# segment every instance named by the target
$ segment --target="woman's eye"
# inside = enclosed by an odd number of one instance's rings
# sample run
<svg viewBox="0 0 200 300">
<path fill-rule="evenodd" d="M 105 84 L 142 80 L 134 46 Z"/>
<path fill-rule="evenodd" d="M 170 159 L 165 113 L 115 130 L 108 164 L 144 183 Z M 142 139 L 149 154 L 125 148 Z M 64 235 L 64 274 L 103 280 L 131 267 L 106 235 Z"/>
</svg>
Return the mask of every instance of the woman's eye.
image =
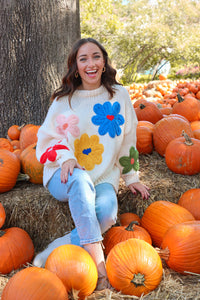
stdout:
<svg viewBox="0 0 200 300">
<path fill-rule="evenodd" d="M 80 60 L 81 62 L 86 61 L 86 58 L 81 58 Z"/>
<path fill-rule="evenodd" d="M 93 58 L 98 59 L 101 57 L 98 55 L 97 55 Z"/>
</svg>

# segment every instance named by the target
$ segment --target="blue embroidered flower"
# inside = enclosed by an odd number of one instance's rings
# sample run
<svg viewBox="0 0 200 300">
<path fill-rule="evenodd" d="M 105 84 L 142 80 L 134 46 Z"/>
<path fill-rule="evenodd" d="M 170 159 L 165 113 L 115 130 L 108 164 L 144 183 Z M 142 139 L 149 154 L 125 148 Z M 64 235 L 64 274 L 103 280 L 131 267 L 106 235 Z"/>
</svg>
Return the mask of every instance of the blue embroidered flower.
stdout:
<svg viewBox="0 0 200 300">
<path fill-rule="evenodd" d="M 97 116 L 93 116 L 92 119 L 93 124 L 97 125 L 99 127 L 98 131 L 100 135 L 105 135 L 107 132 L 113 139 L 115 135 L 119 136 L 121 134 L 121 130 L 120 126 L 124 124 L 124 118 L 120 113 L 119 115 L 120 109 L 120 104 L 116 101 L 113 105 L 108 101 L 103 104 L 104 105 L 99 104 L 95 104 L 93 109 Z"/>
</svg>

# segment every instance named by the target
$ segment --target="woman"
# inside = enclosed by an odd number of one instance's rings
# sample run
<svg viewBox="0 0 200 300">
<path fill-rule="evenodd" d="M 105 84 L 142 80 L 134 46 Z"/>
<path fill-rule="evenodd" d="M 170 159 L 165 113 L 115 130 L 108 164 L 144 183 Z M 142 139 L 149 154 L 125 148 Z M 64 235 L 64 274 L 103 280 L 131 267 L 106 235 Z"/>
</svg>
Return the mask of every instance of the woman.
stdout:
<svg viewBox="0 0 200 300">
<path fill-rule="evenodd" d="M 61 87 L 55 91 L 51 98 L 53 102 L 42 125 L 39 130 L 36 155 L 38 159 L 44 166 L 43 184 L 58 201 L 68 201 L 71 214 L 76 227 L 69 233 L 53 242 L 41 253 L 35 257 L 33 264 L 40 267 L 44 265 L 49 254 L 60 245 L 69 243 L 81 246 L 88 251 L 96 263 L 99 277 L 97 286 L 99 290 L 109 286 L 106 273 L 104 255 L 101 243 L 103 233 L 116 223 L 118 206 L 116 202 L 120 176 L 124 179 L 126 184 L 135 195 L 139 191 L 144 200 L 149 197 L 149 189 L 139 181 L 139 170 L 138 153 L 136 149 L 136 133 L 137 119 L 128 94 L 127 90 L 118 83 L 115 78 L 116 72 L 109 63 L 107 53 L 103 46 L 92 38 L 78 40 L 74 45 L 68 57 L 68 70 L 66 75 L 63 79 Z"/>
</svg>

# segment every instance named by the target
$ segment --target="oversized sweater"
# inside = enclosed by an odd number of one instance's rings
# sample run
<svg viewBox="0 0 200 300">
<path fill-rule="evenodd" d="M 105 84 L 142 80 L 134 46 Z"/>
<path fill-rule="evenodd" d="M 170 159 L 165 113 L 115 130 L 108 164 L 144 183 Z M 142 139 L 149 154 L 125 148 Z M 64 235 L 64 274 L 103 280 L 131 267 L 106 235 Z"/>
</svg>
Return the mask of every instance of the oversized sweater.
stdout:
<svg viewBox="0 0 200 300">
<path fill-rule="evenodd" d="M 85 170 L 90 176 L 95 185 L 106 182 L 112 184 L 117 192 L 119 185 L 120 175 L 124 180 L 126 185 L 139 181 L 139 169 L 138 152 L 136 149 L 136 129 L 138 121 L 127 90 L 120 85 L 114 85 L 115 93 L 111 100 L 108 92 L 103 85 L 94 90 L 76 90 L 71 99 L 71 107 L 68 101 L 68 95 L 54 100 L 50 107 L 46 117 L 38 132 L 38 140 L 36 150 L 37 159 L 44 165 L 43 178 L 43 184 L 46 187 L 53 174 L 60 168 L 64 162 L 70 159 L 75 159 Z"/>
</svg>

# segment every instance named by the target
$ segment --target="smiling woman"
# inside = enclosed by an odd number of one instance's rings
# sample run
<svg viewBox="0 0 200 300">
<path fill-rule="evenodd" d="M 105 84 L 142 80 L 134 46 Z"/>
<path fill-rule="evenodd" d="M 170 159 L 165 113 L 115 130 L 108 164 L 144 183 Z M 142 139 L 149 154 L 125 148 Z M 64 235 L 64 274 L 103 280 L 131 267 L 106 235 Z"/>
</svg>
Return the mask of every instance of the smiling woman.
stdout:
<svg viewBox="0 0 200 300">
<path fill-rule="evenodd" d="M 52 94 L 53 102 L 44 121 L 38 133 L 37 152 L 37 158 L 44 166 L 43 183 L 56 200 L 68 202 L 75 227 L 71 232 L 54 241 L 42 252 L 35 257 L 33 264 L 39 267 L 44 266 L 48 256 L 57 247 L 64 244 L 71 244 L 80 246 L 87 250 L 96 263 L 98 274 L 97 290 L 109 287 L 105 266 L 105 259 L 101 243 L 103 239 L 102 234 L 115 224 L 118 210 L 117 195 L 119 185 L 120 175 L 133 193 L 140 192 L 144 200 L 149 196 L 148 187 L 139 182 L 139 171 L 138 152 L 136 148 L 136 136 L 137 118 L 127 90 L 116 81 L 116 71 L 108 62 L 108 56 L 104 47 L 95 40 L 89 38 L 76 41 L 68 58 L 68 70 L 66 75 L 63 79 L 61 87 Z"/>
</svg>

